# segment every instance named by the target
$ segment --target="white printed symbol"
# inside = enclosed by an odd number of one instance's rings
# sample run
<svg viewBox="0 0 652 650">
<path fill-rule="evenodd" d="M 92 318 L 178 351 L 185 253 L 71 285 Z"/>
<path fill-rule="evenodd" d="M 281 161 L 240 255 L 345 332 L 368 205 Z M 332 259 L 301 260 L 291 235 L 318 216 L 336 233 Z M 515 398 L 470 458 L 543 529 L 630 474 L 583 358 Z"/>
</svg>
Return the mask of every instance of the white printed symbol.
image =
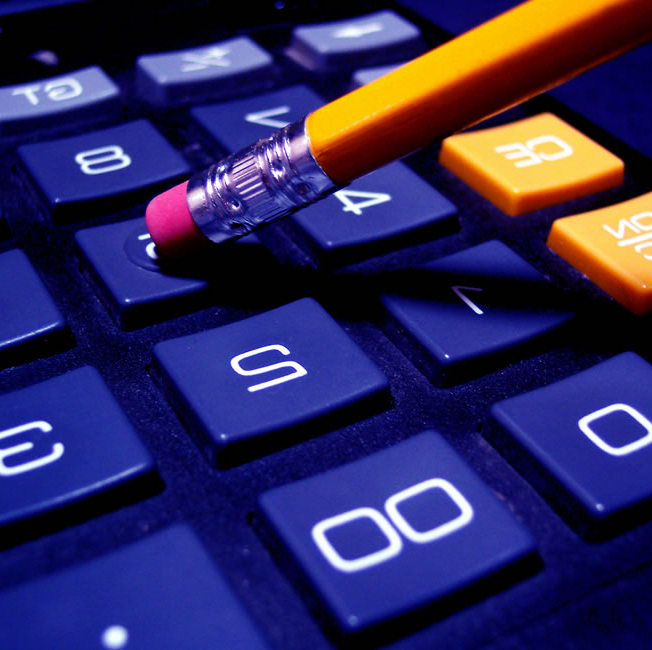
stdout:
<svg viewBox="0 0 652 650">
<path fill-rule="evenodd" d="M 644 211 L 633 216 L 628 219 L 620 219 L 617 230 L 612 229 L 609 225 L 603 224 L 602 228 L 617 239 L 619 247 L 632 246 L 637 253 L 641 253 L 643 249 L 652 246 L 652 218 L 652 212 L 648 211 Z M 625 234 L 627 230 L 633 231 L 636 236 L 625 239 Z M 652 255 L 647 254 L 643 254 L 643 257 L 648 260 L 652 260 Z"/>
<path fill-rule="evenodd" d="M 132 161 L 129 155 L 118 145 L 109 145 L 91 150 L 84 151 L 77 154 L 74 159 L 79 166 L 81 171 L 87 175 L 96 175 L 114 171 L 130 166 Z"/>
<path fill-rule="evenodd" d="M 481 315 L 484 313 L 482 309 L 463 293 L 462 294 L 462 290 L 469 291 L 482 292 L 482 288 L 472 287 L 458 285 L 454 285 L 450 287 L 454 293 L 476 314 Z"/>
<path fill-rule="evenodd" d="M 217 46 L 215 46 L 200 52 L 190 52 L 183 54 L 181 58 L 184 63 L 181 68 L 181 72 L 186 72 L 204 70 L 212 66 L 223 67 L 227 67 L 231 66 L 231 60 L 226 58 L 230 52 L 229 48 Z"/>
<path fill-rule="evenodd" d="M 420 482 L 396 493 L 387 498 L 384 505 L 386 516 L 378 510 L 370 507 L 359 507 L 322 520 L 313 526 L 311 533 L 314 542 L 323 555 L 334 568 L 347 573 L 357 572 L 385 562 L 399 554 L 403 548 L 403 542 L 399 533 L 414 544 L 428 544 L 449 535 L 470 523 L 474 515 L 473 507 L 457 488 L 447 480 L 440 478 L 432 478 Z M 428 530 L 416 530 L 399 510 L 399 504 L 430 490 L 441 490 L 459 508 L 459 514 L 451 519 Z M 356 558 L 345 558 L 340 554 L 327 537 L 327 532 L 355 521 L 369 519 L 377 528 L 388 543 L 381 548 Z"/>
<path fill-rule="evenodd" d="M 284 128 L 289 122 L 280 120 L 270 119 L 276 116 L 290 113 L 291 107 L 285 105 L 272 108 L 263 111 L 247 113 L 244 118 L 247 122 L 264 126 L 268 126 L 272 128 Z"/>
<path fill-rule="evenodd" d="M 456 487 L 446 480 L 439 478 L 434 478 L 422 482 L 396 493 L 386 500 L 385 509 L 396 527 L 406 538 L 415 543 L 423 544 L 435 541 L 454 532 L 469 523 L 473 516 L 473 510 L 470 504 Z M 460 512 L 458 516 L 440 525 L 426 531 L 416 531 L 398 510 L 398 504 L 429 490 L 442 490 L 453 502 L 459 508 Z"/>
<path fill-rule="evenodd" d="M 581 431 L 597 446 L 603 451 L 613 456 L 624 456 L 632 453 L 652 443 L 652 422 L 638 411 L 627 404 L 619 403 L 615 403 L 591 413 L 583 417 L 578 421 L 578 425 Z M 619 412 L 624 412 L 644 428 L 645 434 L 638 439 L 622 446 L 616 447 L 608 443 L 593 430 L 590 425 L 595 421 L 612 413 Z"/>
<path fill-rule="evenodd" d="M 285 356 L 289 355 L 290 351 L 284 346 L 275 344 L 258 348 L 238 355 L 232 358 L 230 363 L 234 371 L 243 376 L 252 376 L 276 371 L 283 368 L 288 368 L 292 370 L 289 373 L 268 381 L 253 385 L 246 388 L 250 392 L 254 392 L 307 375 L 307 370 L 297 362 L 289 360 L 257 368 L 249 369 L 245 369 L 241 367 L 240 362 L 247 358 L 270 351 L 276 351 Z"/>
<path fill-rule="evenodd" d="M 23 95 L 31 105 L 39 105 L 39 97 L 38 93 L 42 90 L 50 101 L 62 101 L 74 98 L 82 94 L 82 86 L 76 78 L 69 77 L 48 82 L 43 86 L 37 84 L 16 88 L 12 92 L 13 96 Z"/>
<path fill-rule="evenodd" d="M 362 215 L 364 209 L 390 201 L 393 198 L 388 193 L 362 191 L 347 189 L 342 189 L 333 194 L 343 205 L 343 212 L 352 212 L 358 216 Z M 356 202 L 351 199 L 364 199 Z"/>
<path fill-rule="evenodd" d="M 128 629 L 121 625 L 111 625 L 105 629 L 101 636 L 102 645 L 108 650 L 120 650 L 126 647 L 129 639 Z"/>
<path fill-rule="evenodd" d="M 359 38 L 374 33 L 382 31 L 384 28 L 382 23 L 375 21 L 376 22 L 361 23 L 348 25 L 341 28 L 332 33 L 332 37 L 337 39 L 352 38 Z"/>
<path fill-rule="evenodd" d="M 402 540 L 390 523 L 380 512 L 373 508 L 365 507 L 360 507 L 323 520 L 316 524 L 312 529 L 313 540 L 323 554 L 333 566 L 341 571 L 349 573 L 359 571 L 384 562 L 399 554 L 403 547 Z M 355 520 L 365 518 L 371 520 L 386 538 L 388 543 L 385 547 L 361 557 L 353 559 L 347 559 L 342 557 L 333 546 L 326 536 L 328 530 L 344 525 Z"/>
<path fill-rule="evenodd" d="M 18 464 L 5 465 L 5 459 L 32 450 L 35 446 L 33 442 L 28 441 L 9 447 L 0 449 L 0 476 L 6 477 L 21 474 L 54 462 L 63 456 L 64 450 L 64 445 L 59 442 L 55 442 L 51 447 L 51 451 L 47 454 L 33 460 Z M 34 430 L 44 433 L 51 433 L 52 427 L 47 421 L 34 421 L 8 429 L 0 432 L 0 440 L 6 438 Z"/>
<path fill-rule="evenodd" d="M 517 160 L 514 165 L 520 168 L 540 164 L 544 162 L 562 159 L 572 155 L 573 151 L 572 147 L 557 136 L 548 134 L 529 139 L 525 143 L 517 142 L 495 147 L 494 151 L 498 153 L 504 153 L 507 160 Z"/>
<path fill-rule="evenodd" d="M 150 259 L 154 260 L 158 260 L 158 255 L 156 251 L 156 246 L 154 242 L 150 241 L 145 248 L 145 252 Z M 145 233 L 138 236 L 138 241 L 144 241 L 151 240 L 151 236 L 149 233 Z"/>
</svg>

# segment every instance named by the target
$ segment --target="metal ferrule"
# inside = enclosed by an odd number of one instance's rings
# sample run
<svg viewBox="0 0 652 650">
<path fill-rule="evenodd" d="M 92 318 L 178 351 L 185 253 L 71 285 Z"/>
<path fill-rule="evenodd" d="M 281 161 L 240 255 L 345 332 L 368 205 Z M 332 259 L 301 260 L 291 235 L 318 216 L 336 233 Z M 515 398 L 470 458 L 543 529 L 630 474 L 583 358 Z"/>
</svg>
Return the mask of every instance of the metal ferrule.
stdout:
<svg viewBox="0 0 652 650">
<path fill-rule="evenodd" d="M 230 156 L 190 179 L 187 188 L 187 201 L 190 212 L 196 224 L 208 238 L 217 243 L 243 236 L 265 224 L 269 223 L 314 202 L 338 189 L 313 158 L 303 120 L 289 125 L 245 149 Z"/>
</svg>

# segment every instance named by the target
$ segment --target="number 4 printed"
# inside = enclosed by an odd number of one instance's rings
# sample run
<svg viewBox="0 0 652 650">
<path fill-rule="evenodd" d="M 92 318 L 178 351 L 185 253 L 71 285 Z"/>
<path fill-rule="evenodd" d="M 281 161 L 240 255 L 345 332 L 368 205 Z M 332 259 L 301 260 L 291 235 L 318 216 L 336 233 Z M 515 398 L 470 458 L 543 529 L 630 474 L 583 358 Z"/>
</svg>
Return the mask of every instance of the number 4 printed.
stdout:
<svg viewBox="0 0 652 650">
<path fill-rule="evenodd" d="M 357 215 L 361 215 L 364 209 L 390 201 L 392 197 L 386 193 L 351 190 L 351 189 L 338 190 L 334 195 L 343 205 L 343 212 L 352 212 Z M 351 199 L 364 199 L 355 202 Z"/>
</svg>

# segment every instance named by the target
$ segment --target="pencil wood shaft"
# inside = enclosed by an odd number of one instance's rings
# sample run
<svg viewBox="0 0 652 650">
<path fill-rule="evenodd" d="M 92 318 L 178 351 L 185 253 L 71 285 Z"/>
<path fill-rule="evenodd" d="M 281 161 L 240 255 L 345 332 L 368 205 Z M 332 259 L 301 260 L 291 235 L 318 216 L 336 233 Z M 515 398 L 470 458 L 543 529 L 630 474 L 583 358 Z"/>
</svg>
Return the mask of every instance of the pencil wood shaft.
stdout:
<svg viewBox="0 0 652 650">
<path fill-rule="evenodd" d="M 362 175 L 537 94 L 579 73 L 652 38 L 652 0 L 531 0 L 418 58 L 387 75 L 322 107 L 306 118 L 306 127 L 314 157 L 326 174 L 338 184 L 345 184 Z"/>
</svg>

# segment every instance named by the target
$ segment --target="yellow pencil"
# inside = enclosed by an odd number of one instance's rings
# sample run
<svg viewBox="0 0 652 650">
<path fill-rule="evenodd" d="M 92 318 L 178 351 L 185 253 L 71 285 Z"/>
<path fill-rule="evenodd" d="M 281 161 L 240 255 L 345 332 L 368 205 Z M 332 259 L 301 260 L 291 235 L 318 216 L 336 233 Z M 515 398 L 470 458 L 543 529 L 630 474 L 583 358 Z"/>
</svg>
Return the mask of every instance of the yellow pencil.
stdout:
<svg viewBox="0 0 652 650">
<path fill-rule="evenodd" d="M 399 68 L 389 74 L 318 109 L 299 122 L 290 125 L 153 199 L 147 209 L 147 224 L 154 241 L 162 255 L 180 256 L 212 242 L 217 243 L 238 237 L 324 197 L 362 175 L 533 96 L 652 38 L 652 0 L 530 0 Z"/>
</svg>

